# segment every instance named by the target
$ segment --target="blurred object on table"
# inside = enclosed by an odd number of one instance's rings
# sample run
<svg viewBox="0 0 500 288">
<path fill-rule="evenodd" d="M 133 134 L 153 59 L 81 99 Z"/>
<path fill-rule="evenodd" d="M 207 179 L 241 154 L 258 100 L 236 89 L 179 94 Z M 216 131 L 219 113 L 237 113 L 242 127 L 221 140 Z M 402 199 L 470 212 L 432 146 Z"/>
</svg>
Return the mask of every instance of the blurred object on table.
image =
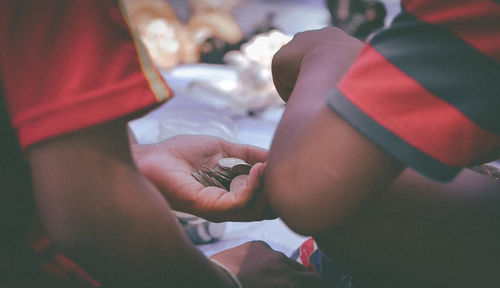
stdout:
<svg viewBox="0 0 500 288">
<path fill-rule="evenodd" d="M 284 33 L 284 34 L 293 35 L 299 32 L 316 29 L 320 29 L 328 25 L 330 16 L 324 4 L 324 0 L 244 0 L 234 9 L 233 13 L 244 32 L 248 37 L 256 33 L 260 26 L 264 26 L 268 23 L 270 14 L 272 14 L 272 22 L 271 26 Z"/>
<path fill-rule="evenodd" d="M 197 245 L 204 244 L 212 243 L 217 241 L 221 239 L 224 234 L 226 227 L 226 223 L 216 223 L 210 222 L 202 218 L 190 214 L 174 211 L 175 214 L 179 222 L 183 228 L 186 234 L 192 243 Z"/>
<path fill-rule="evenodd" d="M 230 141 L 235 141 L 238 133 L 238 127 L 229 117 L 212 112 L 194 109 L 192 110 L 171 110 L 166 112 L 137 119 L 129 122 L 129 126 L 138 144 L 147 144 L 159 142 L 177 135 L 189 134 L 196 135 L 204 135 L 215 136 Z"/>
<path fill-rule="evenodd" d="M 354 32 L 361 24 L 365 20 L 364 15 L 364 5 L 363 0 L 326 0 L 327 7 L 331 17 L 331 24 L 342 29 L 351 36 Z"/>
<path fill-rule="evenodd" d="M 234 141 L 238 132 L 238 128 L 229 117 L 211 112 L 207 111 L 185 110 L 177 110 L 160 115 L 159 120 L 159 134 L 160 140 L 166 139 L 174 136 L 183 134 L 204 135 L 215 136 L 230 141 Z"/>
<path fill-rule="evenodd" d="M 470 169 L 481 174 L 489 176 L 496 180 L 500 181 L 500 160 L 495 161 L 484 164 L 472 167 Z"/>
<path fill-rule="evenodd" d="M 234 18 L 231 14 L 231 10 L 239 2 L 235 0 L 205 0 L 189 1 L 191 14 L 187 23 L 181 22 L 168 2 L 164 0 L 125 0 L 124 3 L 130 23 L 148 51 L 154 63 L 161 69 L 170 69 L 180 64 L 199 62 L 201 47 L 209 38 L 218 38 L 228 43 L 236 44 L 243 39 L 243 32 Z"/>
<path fill-rule="evenodd" d="M 211 37 L 220 39 L 231 44 L 236 44 L 244 38 L 243 32 L 231 13 L 232 9 L 240 2 L 237 0 L 191 0 L 189 1 L 192 13 L 188 23 L 190 30 L 199 33 L 206 35 L 202 40 L 205 40 Z"/>
<path fill-rule="evenodd" d="M 377 1 L 368 1 L 365 5 L 365 11 L 364 13 L 365 17 L 365 21 L 354 31 L 353 36 L 363 41 L 369 37 L 373 33 L 377 30 L 383 28 L 385 25 L 385 19 L 387 15 L 387 10 L 383 2 Z"/>
<path fill-rule="evenodd" d="M 256 113 L 270 107 L 284 104 L 275 89 L 272 81 L 271 64 L 273 54 L 293 38 L 276 30 L 264 33 L 255 36 L 248 42 L 242 45 L 240 50 L 229 51 L 224 57 L 224 59 L 228 66 L 236 72 L 237 77 L 235 82 L 231 82 L 226 79 L 222 78 L 210 80 L 195 79 L 188 86 L 187 91 L 189 95 L 204 103 L 214 106 L 220 109 L 228 109 L 238 114 Z"/>
<path fill-rule="evenodd" d="M 149 53 L 154 63 L 161 68 L 171 68 L 181 63 L 190 62 L 197 62 L 197 57 L 196 44 L 194 38 L 190 36 L 190 31 L 179 20 L 176 13 L 166 1 L 160 0 L 124 0 L 126 11 L 131 25 L 139 37 Z"/>
<path fill-rule="evenodd" d="M 268 12 L 263 22 L 257 22 L 257 23 L 250 35 L 245 37 L 239 41 L 234 43 L 228 42 L 218 37 L 211 37 L 206 40 L 201 47 L 200 63 L 224 64 L 224 58 L 225 54 L 231 51 L 236 50 L 240 50 L 242 45 L 243 45 L 250 40 L 256 35 L 261 34 L 272 31 L 277 29 L 274 25 L 275 12 Z"/>
<path fill-rule="evenodd" d="M 215 37 L 210 37 L 202 44 L 200 54 L 200 62 L 210 64 L 224 64 L 223 60 L 224 56 L 228 51 L 240 49 L 241 43 L 239 43 L 232 45 L 226 42 L 219 38 Z"/>
<path fill-rule="evenodd" d="M 331 24 L 344 30 L 348 34 L 353 36 L 361 40 L 364 40 L 376 30 L 384 27 L 387 14 L 387 10 L 385 5 L 382 1 L 370 0 L 325 0 L 331 17 Z"/>
</svg>

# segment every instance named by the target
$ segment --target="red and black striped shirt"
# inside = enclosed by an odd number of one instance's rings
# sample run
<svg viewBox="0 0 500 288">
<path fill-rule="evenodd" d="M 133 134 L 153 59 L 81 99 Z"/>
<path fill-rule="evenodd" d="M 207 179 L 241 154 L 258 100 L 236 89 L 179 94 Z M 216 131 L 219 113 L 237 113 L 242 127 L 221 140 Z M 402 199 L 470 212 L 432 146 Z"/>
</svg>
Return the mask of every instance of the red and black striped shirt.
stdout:
<svg viewBox="0 0 500 288">
<path fill-rule="evenodd" d="M 328 97 L 328 105 L 366 136 L 398 160 L 420 173 L 435 180 L 446 181 L 452 179 L 462 168 L 483 161 L 492 161 L 500 156 L 500 0 L 407 0 L 402 2 L 402 12 L 395 18 L 390 26 L 372 37 L 362 51 L 355 63 Z"/>
</svg>

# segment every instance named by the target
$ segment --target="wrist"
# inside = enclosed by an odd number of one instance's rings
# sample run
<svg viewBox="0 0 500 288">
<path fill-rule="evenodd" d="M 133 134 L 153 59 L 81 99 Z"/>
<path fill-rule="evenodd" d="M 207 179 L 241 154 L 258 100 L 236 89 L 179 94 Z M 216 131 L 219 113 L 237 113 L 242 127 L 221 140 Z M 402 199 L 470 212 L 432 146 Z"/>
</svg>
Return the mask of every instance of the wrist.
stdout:
<svg viewBox="0 0 500 288">
<path fill-rule="evenodd" d="M 316 86 L 320 84 L 330 86 L 331 88 L 335 87 L 337 82 L 340 80 L 357 58 L 363 46 L 356 43 L 354 43 L 341 49 L 335 49 L 335 47 L 324 45 L 311 50 L 311 51 L 304 56 L 301 62 L 301 68 L 298 80 L 299 82 L 303 77 L 308 83 L 312 82 L 316 82 Z"/>
</svg>

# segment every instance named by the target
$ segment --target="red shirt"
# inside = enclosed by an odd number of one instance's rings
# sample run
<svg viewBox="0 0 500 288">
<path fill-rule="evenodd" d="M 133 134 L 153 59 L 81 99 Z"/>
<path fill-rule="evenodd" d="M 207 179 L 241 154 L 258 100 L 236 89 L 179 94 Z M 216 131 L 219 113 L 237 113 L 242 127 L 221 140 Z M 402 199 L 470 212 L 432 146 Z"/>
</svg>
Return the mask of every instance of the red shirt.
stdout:
<svg viewBox="0 0 500 288">
<path fill-rule="evenodd" d="M 0 145 L 0 201 L 2 210 L 0 220 L 0 281 L 3 272 L 21 267 L 12 264 L 13 259 L 19 259 L 20 255 L 27 255 L 19 261 L 28 265 L 30 252 L 25 250 L 28 245 L 26 239 L 30 214 L 33 206 L 27 164 L 23 161 L 20 150 L 38 142 L 66 133 L 108 121 L 153 106 L 171 97 L 171 92 L 153 66 L 141 43 L 135 40 L 135 34 L 128 25 L 118 1 L 106 0 L 79 1 L 75 0 L 1 0 L 0 8 L 0 76 L 2 95 L 0 99 L 1 116 Z M 34 241 L 35 249 L 42 250 L 49 247 L 46 242 Z M 70 263 L 58 256 L 50 260 L 56 264 Z"/>
<path fill-rule="evenodd" d="M 328 104 L 363 134 L 401 162 L 428 177 L 443 181 L 450 180 L 464 167 L 483 162 L 497 160 L 500 156 L 500 3 L 496 0 L 402 0 L 402 11 L 394 20 L 390 27 L 373 36 L 366 45 L 354 64 L 339 83 L 336 90 L 329 95 Z"/>
<path fill-rule="evenodd" d="M 0 52 L 0 73 L 8 109 L 12 123 L 16 129 L 22 148 L 47 138 L 107 121 L 155 104 L 168 98 L 170 93 L 166 86 L 160 82 L 161 78 L 154 70 L 147 57 L 138 57 L 136 45 L 116 1 L 107 0 L 101 1 L 6 1 L 0 3 L 0 38 L 3 42 Z M 154 86 L 154 94 L 149 86 Z"/>
</svg>

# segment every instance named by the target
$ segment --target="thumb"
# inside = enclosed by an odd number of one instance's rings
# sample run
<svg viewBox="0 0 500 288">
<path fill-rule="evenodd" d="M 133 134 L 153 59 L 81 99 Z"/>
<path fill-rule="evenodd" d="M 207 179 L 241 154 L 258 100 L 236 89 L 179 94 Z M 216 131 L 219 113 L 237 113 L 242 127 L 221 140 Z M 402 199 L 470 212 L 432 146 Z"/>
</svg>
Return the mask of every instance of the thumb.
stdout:
<svg viewBox="0 0 500 288">
<path fill-rule="evenodd" d="M 257 196 L 257 191 L 259 190 L 261 183 L 261 179 L 263 175 L 265 167 L 265 163 L 257 163 L 252 166 L 250 171 L 245 184 L 239 187 L 233 191 L 231 189 L 231 193 L 234 193 L 235 199 L 237 199 L 238 205 L 240 208 L 244 207 L 252 200 Z"/>
</svg>

